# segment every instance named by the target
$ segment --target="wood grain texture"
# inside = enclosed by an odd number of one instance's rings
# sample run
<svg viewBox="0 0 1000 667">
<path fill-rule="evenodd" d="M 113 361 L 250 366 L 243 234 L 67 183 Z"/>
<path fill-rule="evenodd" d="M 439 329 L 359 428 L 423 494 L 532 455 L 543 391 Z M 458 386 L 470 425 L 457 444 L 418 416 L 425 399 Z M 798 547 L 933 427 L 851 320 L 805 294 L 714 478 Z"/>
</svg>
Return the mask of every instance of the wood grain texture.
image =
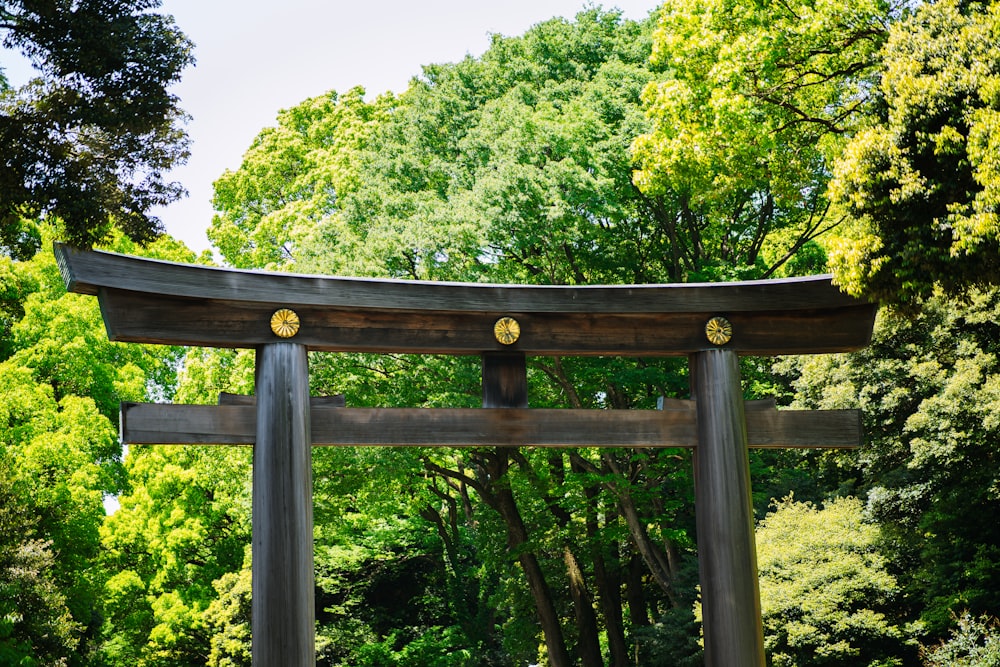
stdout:
<svg viewBox="0 0 1000 667">
<path fill-rule="evenodd" d="M 733 283 L 612 286 L 520 286 L 361 279 L 241 271 L 155 261 L 107 253 L 75 250 L 57 243 L 55 250 L 68 289 L 99 296 L 110 337 L 121 341 L 226 347 L 251 347 L 276 341 L 268 322 L 278 307 L 292 308 L 303 322 L 294 340 L 314 350 L 467 354 L 512 350 L 528 354 L 603 355 L 683 355 L 710 348 L 703 327 L 715 315 L 723 315 L 733 323 L 734 335 L 726 349 L 758 355 L 851 351 L 869 343 L 876 308 L 839 292 L 828 276 Z M 493 338 L 493 324 L 502 316 L 512 316 L 521 324 L 522 336 L 513 346 L 503 346 Z"/>
<path fill-rule="evenodd" d="M 293 340 L 313 350 L 340 352 L 415 353 L 474 355 L 486 352 L 516 352 L 531 355 L 675 356 L 712 348 L 705 335 L 704 326 L 715 312 L 624 314 L 492 312 L 371 311 L 291 305 L 301 319 L 301 329 Z M 115 341 L 216 347 L 252 347 L 278 341 L 269 324 L 275 304 L 188 300 L 107 288 L 100 288 L 101 307 L 110 338 Z M 724 313 L 733 324 L 734 336 L 726 348 L 747 355 L 808 354 L 852 351 L 868 344 L 876 308 L 865 304 L 832 310 L 818 310 Z M 507 347 L 495 340 L 492 326 L 503 315 L 513 315 L 522 325 L 521 339 Z"/>
<path fill-rule="evenodd" d="M 317 446 L 480 446 L 683 447 L 695 446 L 697 429 L 695 403 L 690 401 L 670 401 L 666 410 L 467 409 L 377 408 L 338 408 L 313 405 L 311 412 L 312 443 Z M 256 414 L 251 405 L 200 406 L 202 405 L 122 404 L 122 440 L 130 444 L 253 444 Z M 853 448 L 861 444 L 860 412 L 853 410 L 821 411 L 773 410 L 769 402 L 748 402 L 746 413 L 750 447 Z"/>
<path fill-rule="evenodd" d="M 527 368 L 525 354 L 516 352 L 483 353 L 481 362 L 482 372 L 482 408 L 528 408 Z"/>
<path fill-rule="evenodd" d="M 256 405 L 256 396 L 221 392 L 218 399 L 218 405 Z M 344 395 L 338 394 L 330 396 L 313 396 L 309 398 L 310 407 L 345 407 L 346 404 Z"/>
<path fill-rule="evenodd" d="M 737 354 L 726 350 L 713 350 L 694 355 L 692 362 L 693 390 L 697 414 L 698 433 L 695 460 L 695 505 L 706 667 L 765 667 L 765 658 L 755 543 L 753 509 L 748 453 L 748 421 L 746 417 Z"/>
<path fill-rule="evenodd" d="M 790 310 L 845 307 L 859 303 L 832 285 L 829 276 L 723 283 L 602 286 L 563 286 L 507 285 L 350 278 L 227 269 L 161 261 L 97 251 L 82 251 L 57 243 L 53 249 L 69 291 L 95 295 L 101 286 L 192 299 L 262 302 L 385 310 L 406 310 L 557 313 L 733 312 L 782 309 Z"/>
<path fill-rule="evenodd" d="M 303 346 L 287 343 L 275 343 L 257 349 L 255 391 L 258 401 L 250 409 L 255 411 L 256 432 L 253 456 L 252 530 L 252 662 L 255 667 L 315 667 L 315 621 L 311 447 L 307 352 Z"/>
</svg>

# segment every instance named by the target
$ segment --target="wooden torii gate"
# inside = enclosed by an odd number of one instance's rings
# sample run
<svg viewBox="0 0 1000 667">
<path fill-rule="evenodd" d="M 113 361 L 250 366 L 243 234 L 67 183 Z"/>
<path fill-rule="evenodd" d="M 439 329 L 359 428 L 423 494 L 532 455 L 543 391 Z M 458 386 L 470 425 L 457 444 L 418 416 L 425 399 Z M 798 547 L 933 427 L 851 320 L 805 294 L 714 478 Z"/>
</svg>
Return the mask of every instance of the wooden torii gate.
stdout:
<svg viewBox="0 0 1000 667">
<path fill-rule="evenodd" d="M 330 445 L 695 447 L 696 515 L 707 667 L 765 667 L 747 447 L 854 447 L 861 441 L 858 411 L 778 411 L 770 404 L 742 400 L 738 356 L 849 352 L 869 344 L 876 307 L 844 295 L 825 277 L 732 283 L 623 286 L 512 286 L 318 277 L 221 269 L 156 261 L 55 245 L 56 258 L 69 291 L 97 295 L 111 341 L 257 349 L 255 398 L 214 406 L 124 404 L 121 435 L 125 443 L 253 444 L 252 565 L 252 639 L 254 667 L 297 667 L 315 665 L 311 445 Z M 481 355 L 483 362 L 483 409 L 404 409 L 348 408 L 308 396 L 308 350 Z M 668 401 L 663 410 L 557 410 L 527 409 L 526 355 L 690 356 L 693 401 Z"/>
</svg>

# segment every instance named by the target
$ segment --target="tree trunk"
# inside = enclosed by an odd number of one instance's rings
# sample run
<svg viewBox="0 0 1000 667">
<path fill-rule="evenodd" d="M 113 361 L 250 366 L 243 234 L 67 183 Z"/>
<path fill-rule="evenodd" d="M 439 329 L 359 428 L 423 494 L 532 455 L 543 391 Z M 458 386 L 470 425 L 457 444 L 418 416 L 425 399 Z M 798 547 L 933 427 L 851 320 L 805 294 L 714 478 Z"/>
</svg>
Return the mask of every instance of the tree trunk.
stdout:
<svg viewBox="0 0 1000 667">
<path fill-rule="evenodd" d="M 527 531 L 510 488 L 502 477 L 498 479 L 495 495 L 499 512 L 504 520 L 508 534 L 508 548 L 513 552 L 519 554 L 518 559 L 526 578 L 535 603 L 536 609 L 545 639 L 548 657 L 551 667 L 571 667 L 572 663 L 566 645 L 555 604 L 539 563 L 535 554 L 522 548 L 528 540 Z M 506 462 L 506 453 L 498 449 L 495 456 L 502 457 Z"/>
<path fill-rule="evenodd" d="M 618 567 L 610 567 L 605 556 L 606 552 L 612 559 L 618 560 L 612 549 L 604 549 L 602 545 L 598 545 L 594 557 L 594 577 L 601 611 L 605 624 L 612 667 L 629 667 L 628 647 L 625 640 L 620 579 L 612 571 L 617 572 Z M 588 516 L 588 535 L 594 540 L 597 532 L 597 521 Z M 607 520 L 608 525 L 617 519 L 613 511 Z"/>
<path fill-rule="evenodd" d="M 633 556 L 629 564 L 628 579 L 626 589 L 630 618 L 634 627 L 643 627 L 651 624 L 643 588 L 642 575 L 644 570 L 641 558 Z"/>
<path fill-rule="evenodd" d="M 564 561 L 566 565 L 570 591 L 574 604 L 577 627 L 579 632 L 578 645 L 578 650 L 583 667 L 604 667 L 598 636 L 597 620 L 591 596 L 587 589 L 579 561 L 567 545 L 564 549 Z"/>
<path fill-rule="evenodd" d="M 673 606 L 680 606 L 673 590 L 673 577 L 667 557 L 657 546 L 649 536 L 640 518 L 632 496 L 626 491 L 620 491 L 619 496 L 619 505 L 638 551 L 654 579 L 667 596 Z"/>
<path fill-rule="evenodd" d="M 628 648 L 625 637 L 622 605 L 621 582 L 617 575 L 620 571 L 617 554 L 618 542 L 614 541 L 609 547 L 599 542 L 598 537 L 599 528 L 598 517 L 602 509 L 599 505 L 600 497 L 600 488 L 596 485 L 584 488 L 587 501 L 585 522 L 588 537 L 592 545 L 595 587 L 607 636 L 609 652 L 611 660 L 610 667 L 629 667 Z M 587 472 L 586 463 L 579 454 L 574 453 L 570 455 L 572 469 L 577 473 Z M 605 524 L 609 526 L 618 522 L 618 514 L 613 507 L 604 507 Z M 609 568 L 609 561 L 613 562 Z"/>
</svg>

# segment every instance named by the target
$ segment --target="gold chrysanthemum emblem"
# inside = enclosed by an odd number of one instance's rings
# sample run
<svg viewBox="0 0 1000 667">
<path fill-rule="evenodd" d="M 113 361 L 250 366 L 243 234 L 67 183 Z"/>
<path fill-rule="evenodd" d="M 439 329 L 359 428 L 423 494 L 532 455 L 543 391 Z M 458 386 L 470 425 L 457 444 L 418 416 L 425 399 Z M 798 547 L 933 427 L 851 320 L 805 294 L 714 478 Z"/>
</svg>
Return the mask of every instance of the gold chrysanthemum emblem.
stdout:
<svg viewBox="0 0 1000 667">
<path fill-rule="evenodd" d="M 725 318 L 717 316 L 709 320 L 705 328 L 706 337 L 712 344 L 720 346 L 729 342 L 732 338 L 733 330 L 731 323 Z"/>
<path fill-rule="evenodd" d="M 510 345 L 517 341 L 520 335 L 520 325 L 516 320 L 510 317 L 503 317 L 496 321 L 494 328 L 494 334 L 497 341 L 504 345 Z"/>
<path fill-rule="evenodd" d="M 272 315 L 270 323 L 271 329 L 273 333 L 282 338 L 289 338 L 294 336 L 298 333 L 300 326 L 300 321 L 298 315 L 290 309 L 284 308 L 278 310 Z"/>
</svg>

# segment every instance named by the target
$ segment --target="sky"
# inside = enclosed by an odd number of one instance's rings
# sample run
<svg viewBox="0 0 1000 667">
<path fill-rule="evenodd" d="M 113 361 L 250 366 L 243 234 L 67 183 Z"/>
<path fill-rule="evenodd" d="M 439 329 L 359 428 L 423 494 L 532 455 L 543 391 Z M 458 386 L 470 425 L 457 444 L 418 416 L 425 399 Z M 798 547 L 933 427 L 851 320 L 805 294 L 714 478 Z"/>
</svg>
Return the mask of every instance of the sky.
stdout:
<svg viewBox="0 0 1000 667">
<path fill-rule="evenodd" d="M 186 127 L 192 141 L 190 161 L 168 175 L 187 189 L 190 196 L 155 212 L 170 233 L 198 252 L 211 246 L 205 233 L 212 219 L 212 183 L 227 169 L 237 169 L 245 152 L 261 129 L 275 124 L 278 111 L 330 90 L 344 91 L 361 84 L 371 98 L 384 91 L 402 92 L 424 64 L 457 62 L 467 55 L 480 56 L 488 47 L 490 34 L 519 35 L 535 24 L 556 16 L 571 18 L 586 7 L 585 0 L 424 0 L 420 2 L 397 0 L 288 0 L 265 2 L 245 0 L 164 0 L 160 12 L 173 15 L 178 26 L 195 44 L 196 65 L 186 70 L 173 92 L 179 96 L 182 108 L 193 118 Z M 643 19 L 659 4 L 656 0 L 607 0 L 602 6 L 620 8 L 628 19 Z"/>
</svg>

